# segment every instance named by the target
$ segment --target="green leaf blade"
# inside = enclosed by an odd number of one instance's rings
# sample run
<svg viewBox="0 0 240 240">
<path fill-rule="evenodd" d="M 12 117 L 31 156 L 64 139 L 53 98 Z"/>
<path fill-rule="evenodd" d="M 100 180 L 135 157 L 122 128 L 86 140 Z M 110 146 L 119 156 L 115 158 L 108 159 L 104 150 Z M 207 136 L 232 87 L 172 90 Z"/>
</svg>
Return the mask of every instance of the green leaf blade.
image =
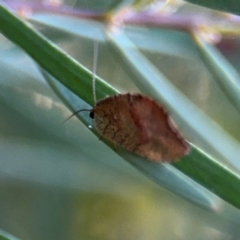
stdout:
<svg viewBox="0 0 240 240">
<path fill-rule="evenodd" d="M 38 32 L 34 30 L 25 23 L 19 19 L 13 14 L 1 5 L 0 6 L 0 28 L 3 34 L 25 50 L 36 62 L 50 73 L 55 77 L 63 84 L 70 89 L 75 93 L 80 96 L 86 101 L 93 104 L 92 93 L 92 76 L 91 72 L 68 55 L 55 45 L 51 43 L 48 39 Z M 114 93 L 113 89 L 109 85 L 105 84 L 101 86 L 106 90 L 104 92 Z M 99 80 L 101 83 L 101 79 L 97 77 L 96 80 L 97 85 Z M 103 97 L 103 93 L 99 92 L 100 97 Z"/>
<path fill-rule="evenodd" d="M 217 10 L 228 12 L 230 12 L 234 14 L 240 15 L 240 5 L 238 0 L 202 0 L 184 0 L 190 3 L 196 4 L 204 7 L 211 8 Z"/>
</svg>

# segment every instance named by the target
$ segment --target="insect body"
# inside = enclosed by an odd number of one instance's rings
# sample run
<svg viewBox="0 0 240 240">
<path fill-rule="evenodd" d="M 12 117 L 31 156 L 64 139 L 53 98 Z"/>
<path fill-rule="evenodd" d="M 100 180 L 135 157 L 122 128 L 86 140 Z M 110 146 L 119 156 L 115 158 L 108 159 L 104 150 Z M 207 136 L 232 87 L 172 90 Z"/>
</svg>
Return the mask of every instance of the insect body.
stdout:
<svg viewBox="0 0 240 240">
<path fill-rule="evenodd" d="M 158 103 L 151 99 L 140 94 L 120 94 L 105 98 L 97 102 L 95 88 L 95 75 L 97 63 L 97 55 L 98 45 L 95 41 L 94 46 L 94 52 L 93 75 L 92 81 L 94 102 L 96 103 L 92 110 L 84 109 L 79 110 L 72 114 L 69 118 L 82 111 L 90 111 L 90 117 L 94 119 L 95 126 L 98 132 L 104 137 L 128 150 L 155 162 L 170 162 L 178 159 L 189 153 L 189 145 L 181 136 L 173 125 L 165 110 Z"/>
<path fill-rule="evenodd" d="M 153 161 L 160 162 L 166 161 L 170 162 L 178 159 L 185 155 L 189 152 L 189 145 L 180 135 L 171 122 L 166 112 L 159 104 L 147 97 L 140 94 L 131 94 L 122 94 L 111 96 L 97 102 L 93 109 L 91 110 L 90 115 L 94 120 L 95 126 L 98 132 L 104 137 L 121 146 L 126 149 L 146 158 Z"/>
</svg>

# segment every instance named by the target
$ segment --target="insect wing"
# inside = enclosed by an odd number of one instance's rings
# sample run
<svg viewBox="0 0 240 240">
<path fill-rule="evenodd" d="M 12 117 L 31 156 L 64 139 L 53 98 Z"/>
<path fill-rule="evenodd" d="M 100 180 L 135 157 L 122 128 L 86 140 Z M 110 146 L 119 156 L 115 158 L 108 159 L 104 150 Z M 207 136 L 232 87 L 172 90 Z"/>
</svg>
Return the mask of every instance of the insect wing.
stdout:
<svg viewBox="0 0 240 240">
<path fill-rule="evenodd" d="M 121 94 L 106 98 L 98 102 L 94 108 L 94 117 L 95 125 L 100 134 L 104 136 L 104 137 L 133 152 L 156 162 L 173 161 L 178 159 L 188 153 L 189 147 L 187 143 L 180 135 L 173 125 L 164 109 L 154 101 L 140 94 Z"/>
</svg>

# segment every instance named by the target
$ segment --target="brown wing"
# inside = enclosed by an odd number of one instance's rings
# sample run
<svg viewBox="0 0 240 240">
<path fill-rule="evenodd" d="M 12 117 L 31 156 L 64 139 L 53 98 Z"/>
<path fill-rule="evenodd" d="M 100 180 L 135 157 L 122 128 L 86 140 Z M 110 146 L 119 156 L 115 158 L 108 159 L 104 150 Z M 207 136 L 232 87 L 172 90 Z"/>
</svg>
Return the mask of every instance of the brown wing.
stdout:
<svg viewBox="0 0 240 240">
<path fill-rule="evenodd" d="M 115 96 L 109 97 L 99 101 L 93 109 L 95 125 L 100 134 L 112 141 L 127 149 L 151 160 L 159 162 L 166 161 L 173 161 L 183 156 L 188 153 L 189 149 L 188 145 L 173 126 L 170 121 L 167 114 L 161 106 L 154 101 L 146 97 L 139 94 L 121 94 Z"/>
<path fill-rule="evenodd" d="M 136 153 L 140 155 L 144 155 L 148 158 L 157 161 L 171 161 L 176 160 L 187 154 L 189 151 L 189 147 L 187 143 L 180 135 L 177 130 L 173 125 L 165 110 L 158 104 L 154 101 L 148 98 L 138 94 L 134 95 L 135 103 L 133 106 L 133 110 L 136 115 L 141 119 L 141 124 L 145 130 L 148 140 L 147 142 L 140 145 L 136 152 Z"/>
</svg>

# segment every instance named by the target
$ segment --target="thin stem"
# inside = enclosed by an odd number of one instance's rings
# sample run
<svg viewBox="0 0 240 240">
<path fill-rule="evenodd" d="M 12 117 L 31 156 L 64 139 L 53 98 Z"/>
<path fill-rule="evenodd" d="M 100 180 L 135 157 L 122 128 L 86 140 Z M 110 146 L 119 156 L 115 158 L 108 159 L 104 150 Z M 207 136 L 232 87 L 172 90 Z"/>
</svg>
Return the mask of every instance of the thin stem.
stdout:
<svg viewBox="0 0 240 240">
<path fill-rule="evenodd" d="M 94 41 L 94 46 L 93 61 L 93 70 L 92 83 L 93 97 L 94 103 L 95 105 L 97 101 L 96 94 L 96 83 L 95 85 L 96 79 L 95 79 L 97 67 L 98 53 L 98 42 L 96 41 Z"/>
</svg>

